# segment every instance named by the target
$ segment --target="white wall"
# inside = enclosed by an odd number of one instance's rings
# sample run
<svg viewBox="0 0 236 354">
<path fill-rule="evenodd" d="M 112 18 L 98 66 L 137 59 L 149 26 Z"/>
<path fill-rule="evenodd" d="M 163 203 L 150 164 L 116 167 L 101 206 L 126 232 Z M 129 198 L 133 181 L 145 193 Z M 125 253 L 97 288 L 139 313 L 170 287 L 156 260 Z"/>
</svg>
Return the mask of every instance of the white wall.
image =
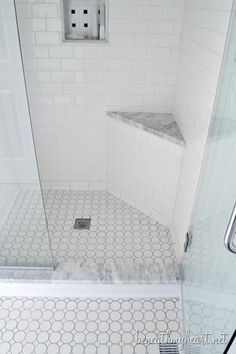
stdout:
<svg viewBox="0 0 236 354">
<path fill-rule="evenodd" d="M 135 207 L 163 225 L 169 226 L 172 217 L 174 201 L 178 182 L 179 170 L 182 154 L 183 146 L 126 123 L 113 118 L 109 118 L 108 133 L 108 191 L 129 204 Z"/>
<path fill-rule="evenodd" d="M 172 112 L 176 75 L 176 71 L 181 25 L 183 0 L 145 0 L 139 1 L 109 0 L 109 44 L 90 45 L 61 43 L 60 0 L 16 0 L 28 89 L 41 175 L 45 186 L 55 188 L 106 189 L 107 145 L 107 123 L 106 110 L 143 110 L 165 112 Z"/>
<path fill-rule="evenodd" d="M 182 251 L 182 247 L 185 236 L 190 220 L 198 180 L 211 117 L 225 42 L 229 20 L 232 1 L 228 0 L 221 1 L 217 0 L 208 1 L 200 0 L 185 0 L 181 45 L 174 110 L 175 116 L 186 142 L 186 146 L 184 151 L 178 188 L 174 211 L 173 221 L 171 229 L 173 236 L 177 239 L 179 255 Z"/>
<path fill-rule="evenodd" d="M 109 17 L 109 44 L 91 45 L 61 43 L 60 0 L 16 0 L 27 80 L 27 84 L 30 94 L 30 102 L 41 174 L 45 186 L 56 188 L 102 189 L 107 187 L 107 123 L 106 110 L 144 110 L 175 113 L 177 121 L 187 143 L 183 158 L 171 232 L 177 238 L 180 250 L 189 223 L 213 105 L 224 45 L 232 0 L 140 0 L 110 0 Z M 183 29 L 179 64 L 177 69 L 183 10 L 184 3 Z"/>
</svg>

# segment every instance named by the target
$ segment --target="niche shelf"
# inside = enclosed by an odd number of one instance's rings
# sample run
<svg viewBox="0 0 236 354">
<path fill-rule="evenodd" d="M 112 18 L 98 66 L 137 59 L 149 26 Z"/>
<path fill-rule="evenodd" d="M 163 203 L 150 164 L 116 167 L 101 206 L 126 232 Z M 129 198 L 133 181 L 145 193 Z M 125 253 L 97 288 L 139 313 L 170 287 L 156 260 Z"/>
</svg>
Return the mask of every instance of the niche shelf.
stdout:
<svg viewBox="0 0 236 354">
<path fill-rule="evenodd" d="M 62 0 L 63 13 L 64 31 L 64 41 L 79 41 L 84 42 L 88 41 L 101 42 L 107 42 L 107 4 L 106 0 Z"/>
</svg>

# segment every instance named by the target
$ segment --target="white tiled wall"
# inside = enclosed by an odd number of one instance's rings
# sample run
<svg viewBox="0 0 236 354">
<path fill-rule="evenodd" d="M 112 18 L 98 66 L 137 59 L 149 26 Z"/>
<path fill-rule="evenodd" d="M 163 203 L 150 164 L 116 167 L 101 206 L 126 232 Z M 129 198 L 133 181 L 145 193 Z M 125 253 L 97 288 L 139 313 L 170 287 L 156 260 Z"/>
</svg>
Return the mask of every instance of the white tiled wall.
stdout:
<svg viewBox="0 0 236 354">
<path fill-rule="evenodd" d="M 184 136 L 186 142 L 186 146 L 184 151 L 178 188 L 173 217 L 172 229 L 172 233 L 178 242 L 180 254 L 182 251 L 182 245 L 190 220 L 201 165 L 211 116 L 224 47 L 232 2 L 231 0 L 220 1 L 218 0 L 207 1 L 201 0 L 185 0 L 181 46 L 176 89 L 175 106 L 174 111 L 176 120 Z"/>
<path fill-rule="evenodd" d="M 118 121 L 113 118 L 109 118 L 108 131 L 108 191 L 165 225 L 170 225 L 173 210 L 173 206 L 176 193 L 180 165 L 183 147 L 179 145 L 135 127 L 131 126 L 126 123 Z"/>
<path fill-rule="evenodd" d="M 176 69 L 181 26 L 183 0 L 145 0 L 139 1 L 109 0 L 109 44 L 94 44 L 94 45 L 62 43 L 61 37 L 60 0 L 16 0 L 29 96 L 41 174 L 45 186 L 59 188 L 106 189 L 106 181 L 107 120 L 105 110 L 144 110 L 166 112 L 172 111 L 176 73 Z"/>
<path fill-rule="evenodd" d="M 175 205 L 172 232 L 179 242 L 179 249 L 182 249 L 182 241 L 189 223 L 195 193 L 210 119 L 221 61 L 232 0 L 128 0 L 109 0 L 109 44 L 92 45 L 61 43 L 60 0 L 16 0 L 28 90 L 41 174 L 45 186 L 55 188 L 90 189 L 105 189 L 107 185 L 107 125 L 106 110 L 116 110 L 174 112 L 178 123 L 187 143 L 182 161 L 181 176 Z M 179 44 L 182 24 L 183 28 L 180 60 L 178 65 Z"/>
</svg>

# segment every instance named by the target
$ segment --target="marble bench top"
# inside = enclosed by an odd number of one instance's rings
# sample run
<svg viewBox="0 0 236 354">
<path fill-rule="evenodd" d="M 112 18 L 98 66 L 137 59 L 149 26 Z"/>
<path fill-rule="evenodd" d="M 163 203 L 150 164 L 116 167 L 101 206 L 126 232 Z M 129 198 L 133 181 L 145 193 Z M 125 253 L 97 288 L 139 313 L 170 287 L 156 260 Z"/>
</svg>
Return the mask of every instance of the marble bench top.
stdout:
<svg viewBox="0 0 236 354">
<path fill-rule="evenodd" d="M 185 143 L 182 135 L 172 114 L 166 113 L 161 113 L 139 112 L 127 112 L 111 111 L 107 111 L 108 116 L 112 117 L 147 131 L 155 135 L 157 135 L 177 144 L 184 145 Z"/>
</svg>

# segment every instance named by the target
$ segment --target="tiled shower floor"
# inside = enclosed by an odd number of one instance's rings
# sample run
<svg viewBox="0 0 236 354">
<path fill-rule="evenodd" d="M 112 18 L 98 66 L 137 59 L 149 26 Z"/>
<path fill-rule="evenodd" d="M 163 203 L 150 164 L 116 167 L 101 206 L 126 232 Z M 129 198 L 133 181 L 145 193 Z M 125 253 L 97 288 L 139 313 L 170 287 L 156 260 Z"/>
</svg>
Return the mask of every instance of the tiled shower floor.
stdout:
<svg viewBox="0 0 236 354">
<path fill-rule="evenodd" d="M 92 280 L 96 279 L 112 283 L 116 272 L 116 277 L 127 282 L 132 281 L 148 282 L 153 281 L 175 281 L 178 274 L 173 246 L 168 228 L 162 225 L 105 191 L 79 191 L 52 190 L 43 192 L 52 250 L 55 262 L 63 271 L 66 267 L 67 278 L 70 271 L 76 266 L 83 270 L 83 279 L 87 278 Z M 50 258 L 42 206 L 40 202 L 40 194 L 32 191 L 23 190 L 18 193 L 11 211 L 1 231 L 0 245 L 4 251 L 2 262 L 14 264 L 24 264 L 47 265 Z M 74 230 L 74 223 L 76 218 L 91 218 L 90 230 Z"/>
<path fill-rule="evenodd" d="M 68 191 L 47 191 L 45 195 L 46 212 L 48 219 L 49 229 L 52 239 L 52 248 L 55 259 L 59 262 L 75 262 L 81 260 L 96 261 L 102 263 L 118 261 L 122 262 L 125 261 L 139 263 L 154 263 L 159 259 L 168 263 L 173 262 L 174 257 L 174 253 L 169 234 L 168 229 L 148 217 L 112 195 L 106 192 Z M 90 230 L 73 230 L 75 218 L 91 218 L 91 223 Z"/>
<path fill-rule="evenodd" d="M 0 354 L 19 354 L 155 354 L 159 352 L 156 345 L 141 344 L 140 340 L 144 338 L 157 340 L 158 333 L 170 331 L 171 338 L 180 338 L 181 314 L 180 302 L 178 298 L 136 299 L 112 299 L 108 298 L 99 299 L 49 298 L 12 298 L 0 298 Z"/>
<path fill-rule="evenodd" d="M 95 263 L 101 267 L 106 267 L 103 276 L 109 282 L 110 273 L 115 271 L 110 269 L 115 267 L 120 279 L 133 280 L 149 280 L 153 277 L 159 279 L 157 280 L 175 278 L 176 262 L 174 251 L 168 228 L 159 224 L 142 213 L 107 192 L 99 191 L 56 191 L 46 191 L 44 195 L 50 235 L 51 235 L 52 247 L 53 252 L 56 262 L 63 263 L 69 262 L 70 263 L 78 262 L 88 265 Z M 91 218 L 90 230 L 74 230 L 74 222 L 76 218 Z"/>
</svg>

